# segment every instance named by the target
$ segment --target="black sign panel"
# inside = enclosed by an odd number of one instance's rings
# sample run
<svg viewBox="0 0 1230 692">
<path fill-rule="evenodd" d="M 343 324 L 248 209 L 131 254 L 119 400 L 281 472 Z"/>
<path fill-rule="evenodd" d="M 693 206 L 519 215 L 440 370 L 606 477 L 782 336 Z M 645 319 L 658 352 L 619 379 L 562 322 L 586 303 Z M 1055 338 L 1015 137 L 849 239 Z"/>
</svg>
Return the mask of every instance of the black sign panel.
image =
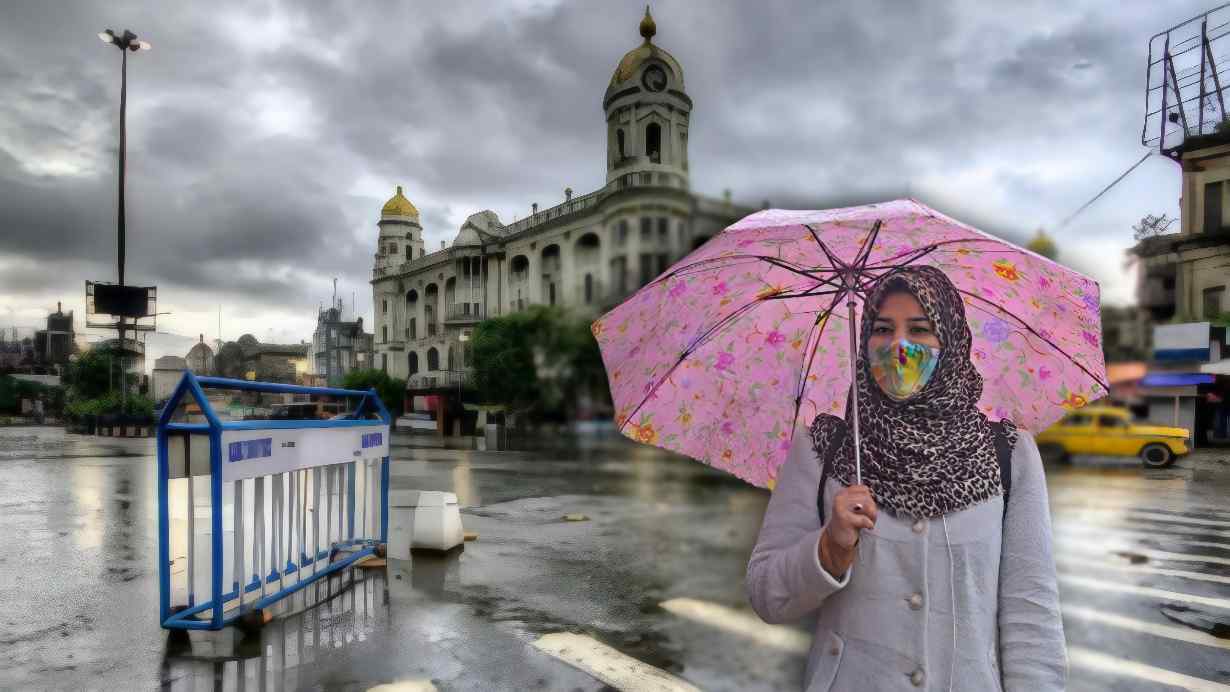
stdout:
<svg viewBox="0 0 1230 692">
<path fill-rule="evenodd" d="M 93 287 L 93 305 L 95 314 L 106 314 L 123 317 L 136 318 L 149 316 L 149 299 L 150 287 L 127 286 L 95 283 Z"/>
</svg>

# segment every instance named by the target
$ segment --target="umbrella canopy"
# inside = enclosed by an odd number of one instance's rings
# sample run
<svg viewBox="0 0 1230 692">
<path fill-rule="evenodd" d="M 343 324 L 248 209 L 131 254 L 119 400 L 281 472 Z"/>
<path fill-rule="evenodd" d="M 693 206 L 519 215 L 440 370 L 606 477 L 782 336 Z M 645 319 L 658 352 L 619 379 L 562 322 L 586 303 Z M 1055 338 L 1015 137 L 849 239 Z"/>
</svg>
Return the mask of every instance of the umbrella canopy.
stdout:
<svg viewBox="0 0 1230 692">
<path fill-rule="evenodd" d="M 747 216 L 707 242 L 592 324 L 606 367 L 620 432 L 632 438 L 695 458 L 758 486 L 770 488 L 790 446 L 793 430 L 823 412 L 843 417 L 851 380 L 851 314 L 861 312 L 861 299 L 875 282 L 895 267 L 926 264 L 942 269 L 962 294 L 973 339 L 971 358 L 985 381 L 979 407 L 992 420 L 1008 418 L 1024 429 L 1040 432 L 1069 410 L 1104 396 L 1107 390 L 1101 339 L 1098 285 L 1093 280 L 1049 260 L 945 216 L 911 199 L 888 203 L 822 211 L 766 210 Z"/>
</svg>

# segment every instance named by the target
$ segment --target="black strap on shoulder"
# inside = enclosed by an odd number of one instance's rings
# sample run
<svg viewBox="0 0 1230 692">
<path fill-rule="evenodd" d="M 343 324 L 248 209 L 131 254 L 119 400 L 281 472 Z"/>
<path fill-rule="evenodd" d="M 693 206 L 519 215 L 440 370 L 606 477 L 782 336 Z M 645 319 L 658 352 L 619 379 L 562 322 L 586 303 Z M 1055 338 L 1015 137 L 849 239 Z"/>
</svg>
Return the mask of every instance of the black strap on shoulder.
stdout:
<svg viewBox="0 0 1230 692">
<path fill-rule="evenodd" d="M 1012 450 L 1009 444 L 1007 433 L 1002 421 L 991 422 L 994 437 L 994 441 L 1003 489 L 1003 510 L 1005 514 L 1010 493 L 1011 483 L 1011 462 Z M 824 519 L 824 492 L 830 466 L 831 450 L 839 448 L 842 439 L 840 435 L 820 460 L 822 470 L 817 495 L 817 501 L 818 515 L 823 525 Z M 842 428 L 843 436 L 846 430 Z"/>
<path fill-rule="evenodd" d="M 845 431 L 845 426 L 841 426 L 841 430 L 824 453 L 819 461 L 821 465 L 821 475 L 817 495 L 817 505 L 819 518 L 822 524 L 825 522 L 824 501 L 824 494 L 827 478 L 829 474 L 831 457 L 834 450 L 839 449 L 844 439 Z"/>
<path fill-rule="evenodd" d="M 1007 433 L 1002 421 L 991 422 L 994 436 L 994 442 L 1000 470 L 1001 480 L 1003 488 L 1003 505 L 1005 515 L 1009 498 L 1011 483 L 1011 462 L 1012 450 L 1009 444 Z"/>
</svg>

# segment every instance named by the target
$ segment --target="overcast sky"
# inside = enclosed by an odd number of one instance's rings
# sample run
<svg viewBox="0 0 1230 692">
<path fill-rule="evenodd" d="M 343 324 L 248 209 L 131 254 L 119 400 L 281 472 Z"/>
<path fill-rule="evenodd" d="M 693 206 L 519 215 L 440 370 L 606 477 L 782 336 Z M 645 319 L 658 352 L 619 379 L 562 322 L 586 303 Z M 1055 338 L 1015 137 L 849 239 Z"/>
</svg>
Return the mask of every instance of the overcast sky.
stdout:
<svg viewBox="0 0 1230 692">
<path fill-rule="evenodd" d="M 58 300 L 84 315 L 83 281 L 115 279 L 116 165 L 120 53 L 95 38 L 102 28 L 132 29 L 155 48 L 129 57 L 127 282 L 159 286 L 159 329 L 169 334 L 218 336 L 218 307 L 226 340 L 248 331 L 264 342 L 310 340 L 318 304 L 329 301 L 333 288 L 371 322 L 370 271 L 380 207 L 399 183 L 421 212 L 429 251 L 450 240 L 468 213 L 491 208 L 506 222 L 561 200 L 565 186 L 582 194 L 604 184 L 603 92 L 620 57 L 639 43 L 640 2 L 273 3 L 59 2 L 15 0 L 0 9 L 0 327 L 39 325 Z M 1147 213 L 1178 215 L 1178 165 L 1155 156 L 1065 229 L 1058 223 L 1144 154 L 1140 141 L 1148 36 L 1209 8 L 1211 3 L 1025 2 L 653 2 L 658 43 L 680 60 L 694 105 L 690 131 L 691 184 L 697 192 L 783 207 L 818 208 L 910 196 L 1001 236 L 1023 241 L 1039 226 L 1050 229 L 1066 262 L 1101 281 L 1105 302 L 1129 303 L 1135 276 L 1123 270 L 1123 251 L 1133 243 L 1131 225 Z M 149 355 L 184 351 L 186 339 L 165 335 Z"/>
</svg>

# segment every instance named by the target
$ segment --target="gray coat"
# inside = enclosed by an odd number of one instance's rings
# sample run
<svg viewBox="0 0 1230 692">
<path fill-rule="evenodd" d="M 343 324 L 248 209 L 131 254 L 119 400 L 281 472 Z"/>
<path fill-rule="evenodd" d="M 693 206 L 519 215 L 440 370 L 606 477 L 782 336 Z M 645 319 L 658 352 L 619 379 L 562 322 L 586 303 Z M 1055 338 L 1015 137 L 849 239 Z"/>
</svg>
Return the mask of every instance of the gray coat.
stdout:
<svg viewBox="0 0 1230 692">
<path fill-rule="evenodd" d="M 1064 689 L 1066 678 L 1066 653 L 1051 544 L 1050 516 L 1043 467 L 1034 439 L 1022 430 L 1012 455 L 1012 484 L 1005 518 L 1002 495 L 942 517 L 915 521 L 880 511 L 874 530 L 862 532 L 855 562 L 839 582 L 820 567 L 817 549 L 821 526 L 816 504 L 820 470 L 807 428 L 796 429 L 791 451 L 778 476 L 747 571 L 746 590 L 753 609 L 768 623 L 794 622 L 805 616 L 815 616 L 814 638 L 807 660 L 804 688 L 809 691 L 929 690 L 1039 692 Z M 834 496 L 843 486 L 830 475 L 825 488 L 825 523 L 830 519 Z"/>
</svg>

